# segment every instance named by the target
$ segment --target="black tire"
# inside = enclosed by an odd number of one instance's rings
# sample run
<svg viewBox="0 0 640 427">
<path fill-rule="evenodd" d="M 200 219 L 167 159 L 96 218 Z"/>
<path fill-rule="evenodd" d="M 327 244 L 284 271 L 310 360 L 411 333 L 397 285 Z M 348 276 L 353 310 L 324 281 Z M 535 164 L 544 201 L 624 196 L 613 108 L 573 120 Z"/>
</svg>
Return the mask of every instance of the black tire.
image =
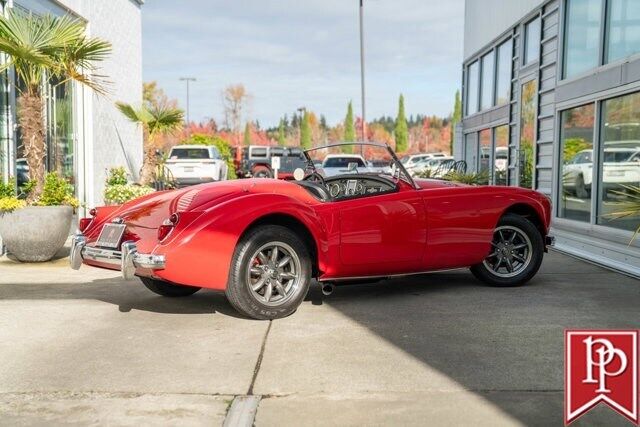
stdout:
<svg viewBox="0 0 640 427">
<path fill-rule="evenodd" d="M 275 225 L 264 225 L 250 231 L 241 239 L 236 248 L 232 259 L 228 282 L 225 293 L 232 306 L 243 315 L 257 320 L 268 320 L 286 317 L 295 312 L 304 299 L 308 291 L 312 274 L 312 265 L 308 249 L 300 237 L 287 228 Z M 265 252 L 271 244 L 276 245 L 283 244 L 296 254 L 290 258 L 297 258 L 298 262 L 296 278 L 287 280 L 294 280 L 291 284 L 291 294 L 275 295 L 282 300 L 266 304 L 263 298 L 267 298 L 265 288 L 255 291 L 250 288 L 251 277 L 249 271 L 252 266 L 256 267 L 255 263 L 257 252 L 266 246 Z M 267 286 L 272 287 L 268 284 L 271 279 L 276 283 L 276 279 L 267 278 Z M 264 292 L 261 296 L 260 291 Z"/>
<path fill-rule="evenodd" d="M 545 247 L 542 235 L 535 225 L 527 219 L 519 215 L 511 214 L 506 214 L 500 219 L 496 231 L 502 227 L 509 227 L 513 229 L 517 229 L 524 233 L 529 240 L 531 245 L 531 257 L 528 263 L 516 274 L 510 277 L 503 277 L 496 273 L 483 262 L 471 267 L 471 271 L 476 278 L 491 286 L 502 287 L 509 287 L 522 285 L 528 282 L 538 271 L 542 262 Z M 492 251 L 495 249 L 492 244 Z"/>
<path fill-rule="evenodd" d="M 264 166 L 257 166 L 256 168 L 255 166 L 253 173 L 253 177 L 258 178 L 273 178 L 273 174 L 271 170 L 268 167 Z"/>
<path fill-rule="evenodd" d="M 200 290 L 202 288 L 189 286 L 179 285 L 164 281 L 145 277 L 140 277 L 140 279 L 144 285 L 146 287 L 153 292 L 161 296 L 174 298 L 179 297 L 184 297 L 192 295 Z"/>
</svg>

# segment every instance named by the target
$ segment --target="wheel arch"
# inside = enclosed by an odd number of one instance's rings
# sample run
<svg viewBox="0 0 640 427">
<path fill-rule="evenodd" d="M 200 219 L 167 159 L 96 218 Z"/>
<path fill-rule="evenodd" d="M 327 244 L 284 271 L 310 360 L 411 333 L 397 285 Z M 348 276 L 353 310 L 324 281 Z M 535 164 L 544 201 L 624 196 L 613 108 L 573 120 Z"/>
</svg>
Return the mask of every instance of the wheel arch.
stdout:
<svg viewBox="0 0 640 427">
<path fill-rule="evenodd" d="M 251 231 L 258 227 L 266 225 L 280 225 L 293 231 L 296 235 L 300 236 L 303 242 L 309 251 L 312 264 L 312 271 L 313 277 L 317 277 L 320 273 L 318 254 L 318 248 L 316 239 L 308 226 L 299 219 L 292 215 L 285 213 L 276 212 L 262 216 L 254 220 L 248 225 L 240 236 L 240 240 Z"/>
<path fill-rule="evenodd" d="M 527 219 L 533 223 L 540 233 L 543 239 L 545 238 L 546 234 L 546 230 L 545 223 L 542 217 L 536 208 L 529 204 L 525 203 L 515 203 L 507 208 L 502 214 L 501 218 L 508 214 L 513 214 L 521 216 Z"/>
</svg>

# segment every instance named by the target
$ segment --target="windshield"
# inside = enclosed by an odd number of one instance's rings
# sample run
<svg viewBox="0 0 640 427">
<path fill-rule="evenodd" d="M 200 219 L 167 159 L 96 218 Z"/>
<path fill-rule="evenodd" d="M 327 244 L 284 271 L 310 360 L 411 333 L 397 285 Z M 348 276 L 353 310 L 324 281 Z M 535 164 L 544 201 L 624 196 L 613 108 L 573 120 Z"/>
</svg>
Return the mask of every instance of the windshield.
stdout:
<svg viewBox="0 0 640 427">
<path fill-rule="evenodd" d="M 202 159 L 210 159 L 210 153 L 208 148 L 173 148 L 170 155 L 170 159 L 177 160 Z M 213 157 L 217 159 L 217 156 Z"/>
<path fill-rule="evenodd" d="M 315 173 L 328 178 L 338 175 L 355 174 L 369 174 L 381 176 L 387 176 L 394 179 L 401 179 L 413 187 L 418 188 L 414 181 L 394 152 L 387 144 L 372 142 L 357 142 L 355 143 L 337 143 L 305 150 L 304 154 L 307 161 L 306 176 Z M 322 162 L 322 167 L 317 168 L 318 162 Z M 354 163 L 356 167 L 352 168 Z"/>
<path fill-rule="evenodd" d="M 331 157 L 325 159 L 323 163 L 323 168 L 346 168 L 352 163 L 356 163 L 358 167 L 367 167 L 361 158 L 353 157 Z"/>
</svg>

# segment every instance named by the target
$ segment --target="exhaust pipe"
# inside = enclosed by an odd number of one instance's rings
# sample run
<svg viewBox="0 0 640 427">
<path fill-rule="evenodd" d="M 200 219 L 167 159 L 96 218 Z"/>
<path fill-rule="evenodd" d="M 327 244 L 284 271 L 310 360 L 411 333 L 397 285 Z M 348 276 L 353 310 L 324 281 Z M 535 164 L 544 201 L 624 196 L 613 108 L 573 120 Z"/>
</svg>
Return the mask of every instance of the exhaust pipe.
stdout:
<svg viewBox="0 0 640 427">
<path fill-rule="evenodd" d="M 332 294 L 335 286 L 332 283 L 322 284 L 322 291 L 323 295 L 328 296 Z"/>
</svg>

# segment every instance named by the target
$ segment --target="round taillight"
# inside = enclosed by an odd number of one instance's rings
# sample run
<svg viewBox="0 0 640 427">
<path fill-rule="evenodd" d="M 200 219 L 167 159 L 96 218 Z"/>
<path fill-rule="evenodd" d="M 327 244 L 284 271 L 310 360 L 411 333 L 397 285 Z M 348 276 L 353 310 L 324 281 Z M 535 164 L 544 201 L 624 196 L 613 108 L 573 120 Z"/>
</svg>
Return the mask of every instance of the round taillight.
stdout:
<svg viewBox="0 0 640 427">
<path fill-rule="evenodd" d="M 96 208 L 92 208 L 89 212 L 89 214 L 93 217 L 95 217 L 97 214 L 97 210 Z"/>
<path fill-rule="evenodd" d="M 179 219 L 179 217 L 177 213 L 173 213 L 169 218 L 169 222 L 174 225 L 176 225 L 178 223 Z"/>
</svg>

